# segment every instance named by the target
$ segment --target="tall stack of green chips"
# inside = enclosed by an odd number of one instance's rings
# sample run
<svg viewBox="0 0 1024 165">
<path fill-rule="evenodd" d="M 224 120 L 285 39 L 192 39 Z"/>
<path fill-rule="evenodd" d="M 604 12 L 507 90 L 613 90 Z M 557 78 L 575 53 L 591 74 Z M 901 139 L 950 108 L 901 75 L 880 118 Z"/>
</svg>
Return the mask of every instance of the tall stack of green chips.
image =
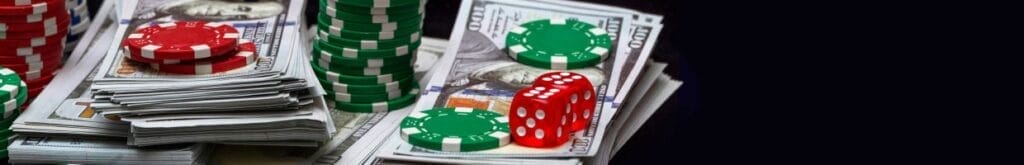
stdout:
<svg viewBox="0 0 1024 165">
<path fill-rule="evenodd" d="M 14 135 L 10 127 L 18 116 L 20 115 L 20 108 L 26 101 L 28 97 L 28 86 L 22 81 L 17 72 L 7 68 L 0 67 L 0 100 L 3 104 L 2 109 L 2 115 L 0 115 L 0 146 L 0 158 L 7 158 L 7 148 Z"/>
<path fill-rule="evenodd" d="M 419 90 L 414 75 L 413 67 L 420 42 L 426 0 L 320 0 L 320 13 L 317 20 L 317 40 L 313 45 L 311 65 L 321 84 L 327 92 L 326 98 L 332 102 L 334 109 L 351 112 L 386 112 L 403 108 L 415 103 Z"/>
</svg>

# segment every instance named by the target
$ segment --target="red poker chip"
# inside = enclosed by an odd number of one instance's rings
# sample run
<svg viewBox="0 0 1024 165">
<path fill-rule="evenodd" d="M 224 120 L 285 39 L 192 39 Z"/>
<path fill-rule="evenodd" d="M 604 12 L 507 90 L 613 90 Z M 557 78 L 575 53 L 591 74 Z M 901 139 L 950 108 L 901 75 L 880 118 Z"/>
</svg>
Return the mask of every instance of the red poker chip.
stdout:
<svg viewBox="0 0 1024 165">
<path fill-rule="evenodd" d="M 31 70 L 28 72 L 17 72 L 20 77 L 21 77 L 23 81 L 31 81 L 39 79 L 49 75 L 51 75 L 59 69 L 60 69 L 59 65 L 52 65 L 52 67 L 50 66 L 45 67 L 40 70 Z"/>
<path fill-rule="evenodd" d="M 62 64 L 61 61 L 63 59 L 57 58 L 59 59 L 54 59 L 47 61 L 37 62 L 33 62 L 21 64 L 0 64 L 0 66 L 2 66 L 6 68 L 8 68 L 16 72 L 26 72 L 34 70 L 40 70 L 44 68 L 58 66 Z"/>
<path fill-rule="evenodd" d="M 50 54 L 51 52 L 55 52 L 55 50 L 62 50 L 65 46 L 65 42 L 57 42 L 55 43 L 51 43 L 39 46 L 31 47 L 7 47 L 0 44 L 0 60 L 8 58 L 37 55 L 42 54 Z"/>
<path fill-rule="evenodd" d="M 49 12 L 53 12 L 66 11 L 65 3 L 64 0 L 44 0 L 46 1 L 32 3 L 27 5 L 1 6 L 0 7 L 0 15 L 18 15 L 39 14 Z"/>
<path fill-rule="evenodd" d="M 33 98 L 33 99 L 41 93 L 45 88 L 46 87 L 38 87 L 40 88 L 30 89 L 29 88 L 28 94 L 28 98 Z"/>
<path fill-rule="evenodd" d="M 0 0 L 0 6 L 17 6 L 30 5 L 36 3 L 46 2 L 46 0 Z"/>
<path fill-rule="evenodd" d="M 164 60 L 167 59 L 184 60 L 203 59 L 221 55 L 225 55 L 234 49 L 238 42 L 239 33 L 235 28 L 227 24 L 206 22 L 204 21 L 179 21 L 179 22 L 150 25 L 141 27 L 124 39 L 124 45 L 128 46 L 128 51 L 132 54 L 139 58 Z"/>
<path fill-rule="evenodd" d="M 37 37 L 29 39 L 8 39 L 0 40 L 0 45 L 4 45 L 6 47 L 35 47 L 52 44 L 59 44 L 65 40 L 67 32 L 67 29 L 59 31 L 56 35 L 47 36 L 43 37 Z"/>
<path fill-rule="evenodd" d="M 15 64 L 19 64 L 38 63 L 43 61 L 47 61 L 57 59 L 62 59 L 63 55 L 61 51 L 58 51 L 54 53 L 39 54 L 27 56 L 0 56 L 0 65 Z"/>
<path fill-rule="evenodd" d="M 20 15 L 0 15 L 0 22 L 5 23 L 28 23 L 39 22 L 43 20 L 46 18 L 55 17 L 61 15 L 67 15 L 67 13 L 61 12 L 47 12 L 45 13 L 40 14 Z M 0 1 L 4 1 L 5 0 L 0 0 Z"/>
<path fill-rule="evenodd" d="M 56 72 L 54 72 L 49 75 L 45 75 L 37 79 L 28 81 L 25 81 L 28 88 L 32 89 L 30 88 L 44 87 L 50 83 L 55 77 L 56 76 Z"/>
<path fill-rule="evenodd" d="M 25 23 L 12 23 L 0 22 L 0 34 L 5 33 L 8 35 L 18 34 L 13 32 L 23 32 L 40 31 L 44 30 L 53 29 L 55 33 L 56 30 L 61 28 L 65 29 L 68 28 L 71 22 L 70 18 L 68 14 L 65 14 L 52 17 L 48 17 L 39 22 Z"/>
<path fill-rule="evenodd" d="M 124 53 L 123 57 L 124 57 L 130 61 L 145 63 L 150 64 L 178 64 L 178 63 L 190 61 L 194 61 L 194 59 L 190 60 L 179 60 L 171 59 L 159 60 L 142 58 L 142 57 L 138 55 L 132 54 L 128 47 L 126 45 L 121 49 Z"/>
<path fill-rule="evenodd" d="M 175 64 L 162 64 L 156 63 L 150 64 L 151 68 L 161 72 L 181 74 L 192 74 L 197 75 L 210 74 L 228 71 L 244 67 L 255 62 L 258 56 L 256 53 L 256 45 L 250 41 L 246 40 L 241 40 L 235 52 L 230 53 L 234 55 L 195 61 Z"/>
</svg>

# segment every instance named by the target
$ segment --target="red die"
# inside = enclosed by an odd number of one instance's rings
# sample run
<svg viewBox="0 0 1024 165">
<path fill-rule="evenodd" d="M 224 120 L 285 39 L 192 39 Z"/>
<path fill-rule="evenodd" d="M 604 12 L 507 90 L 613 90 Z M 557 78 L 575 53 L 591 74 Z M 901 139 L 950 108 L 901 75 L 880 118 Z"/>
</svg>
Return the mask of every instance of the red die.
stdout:
<svg viewBox="0 0 1024 165">
<path fill-rule="evenodd" d="M 572 91 L 574 93 L 570 97 L 570 104 L 572 104 L 572 113 L 569 121 L 572 123 L 571 130 L 573 132 L 586 129 L 588 127 L 593 115 L 597 101 L 593 85 L 591 83 L 584 75 L 571 72 L 551 72 L 540 76 L 533 82 L 534 86 L 548 86 L 564 90 Z"/>
<path fill-rule="evenodd" d="M 512 138 L 517 144 L 530 147 L 554 147 L 559 146 L 570 140 L 570 129 L 571 124 L 569 117 L 570 109 L 569 96 L 573 94 L 569 91 L 556 88 L 536 86 L 519 90 L 513 98 L 510 108 L 509 117 L 509 127 L 512 132 Z"/>
</svg>

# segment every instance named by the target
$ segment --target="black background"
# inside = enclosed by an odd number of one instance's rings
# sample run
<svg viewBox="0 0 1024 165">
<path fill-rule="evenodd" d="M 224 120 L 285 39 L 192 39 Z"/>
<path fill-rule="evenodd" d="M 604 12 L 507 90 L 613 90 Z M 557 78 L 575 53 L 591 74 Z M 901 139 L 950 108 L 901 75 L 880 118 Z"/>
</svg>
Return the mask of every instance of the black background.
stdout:
<svg viewBox="0 0 1024 165">
<path fill-rule="evenodd" d="M 964 100 L 947 101 L 926 99 L 920 95 L 946 96 L 949 84 L 919 83 L 912 79 L 928 79 L 935 75 L 930 70 L 912 65 L 938 63 L 933 58 L 940 57 L 965 45 L 939 44 L 951 32 L 935 29 L 949 24 L 927 24 L 937 12 L 924 12 L 915 10 L 953 11 L 927 3 L 800 1 L 699 1 L 677 0 L 587 0 L 591 2 L 624 7 L 665 16 L 665 26 L 652 57 L 657 61 L 671 63 L 665 73 L 685 82 L 684 86 L 656 113 L 612 160 L 612 164 L 722 164 L 739 162 L 824 163 L 856 162 L 877 159 L 907 159 L 921 154 L 920 150 L 944 150 L 949 142 L 929 143 L 931 138 L 917 138 L 927 130 L 925 124 L 887 125 L 920 117 L 916 115 L 901 115 L 897 112 L 904 109 L 923 109 L 927 106 L 950 106 Z M 426 37 L 448 38 L 460 3 L 456 0 L 430 0 L 424 27 Z M 954 71 L 943 73 L 944 78 L 951 77 L 965 62 L 941 64 Z M 318 3 L 308 3 L 306 13 L 310 21 L 315 16 Z M 961 18 L 956 15 L 942 15 L 940 22 Z M 90 9 L 95 12 L 101 0 L 90 0 Z M 932 155 L 929 159 L 945 159 Z M 911 159 L 917 163 L 927 159 Z M 907 55 L 928 55 L 921 58 Z"/>
</svg>

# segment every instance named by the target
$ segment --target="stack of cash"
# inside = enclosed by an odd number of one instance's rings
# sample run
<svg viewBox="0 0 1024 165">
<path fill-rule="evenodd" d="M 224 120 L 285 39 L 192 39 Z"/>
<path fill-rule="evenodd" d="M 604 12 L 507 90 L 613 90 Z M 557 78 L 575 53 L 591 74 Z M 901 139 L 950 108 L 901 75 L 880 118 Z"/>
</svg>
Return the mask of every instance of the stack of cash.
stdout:
<svg viewBox="0 0 1024 165">
<path fill-rule="evenodd" d="M 90 138 L 49 136 L 27 136 L 16 139 L 9 149 L 10 163 L 17 164 L 52 164 L 56 162 L 72 162 L 78 164 L 148 164 L 159 165 L 204 164 L 208 158 L 209 148 L 202 144 L 189 144 L 169 145 L 139 149 L 130 147 L 123 144 L 124 140 L 94 137 Z"/>
<path fill-rule="evenodd" d="M 129 144 L 141 146 L 199 142 L 218 142 L 303 141 L 312 143 L 325 141 L 330 136 L 329 117 L 314 84 L 307 80 L 310 76 L 303 55 L 292 53 L 298 48 L 295 41 L 300 39 L 299 14 L 304 6 L 300 0 L 289 3 L 269 1 L 257 2 L 185 1 L 177 0 L 142 0 L 138 1 L 121 1 L 120 6 L 125 10 L 122 17 L 113 41 L 120 41 L 134 29 L 151 24 L 179 21 L 179 17 L 185 16 L 206 21 L 233 25 L 239 33 L 240 39 L 251 40 L 256 46 L 257 62 L 243 68 L 215 74 L 195 75 L 164 73 L 138 63 L 126 62 L 127 50 L 114 48 L 109 50 L 93 78 L 91 108 L 103 116 L 115 116 L 130 123 Z M 242 18 L 217 14 L 209 15 L 198 13 L 181 12 L 175 8 L 204 8 L 208 10 L 234 10 L 229 8 L 220 9 L 216 7 L 229 4 L 262 7 L 264 11 L 251 13 Z M 272 31 L 263 31 L 259 29 L 279 29 Z"/>
<path fill-rule="evenodd" d="M 315 77 L 309 69 L 308 60 L 304 55 L 308 51 L 300 41 L 303 21 L 300 17 L 305 1 L 261 1 L 255 2 L 172 0 L 105 1 L 96 16 L 116 15 L 116 17 L 96 17 L 77 48 L 73 51 L 52 87 L 47 88 L 24 115 L 16 120 L 12 128 L 19 138 L 11 140 L 11 162 L 54 164 L 58 163 L 89 164 L 204 164 L 217 144 L 293 146 L 315 147 L 329 139 L 336 129 L 317 85 Z M 201 20 L 233 25 L 239 31 L 239 38 L 250 40 L 257 45 L 258 62 L 248 67 L 227 72 L 205 75 L 185 75 L 161 73 L 125 60 L 120 48 L 123 39 L 139 25 L 155 23 L 172 22 L 181 20 Z M 211 10 L 232 11 L 238 8 L 223 8 L 227 6 L 244 7 L 248 13 L 230 12 L 215 12 Z M 194 8 L 212 11 L 207 13 L 190 12 Z"/>
</svg>

